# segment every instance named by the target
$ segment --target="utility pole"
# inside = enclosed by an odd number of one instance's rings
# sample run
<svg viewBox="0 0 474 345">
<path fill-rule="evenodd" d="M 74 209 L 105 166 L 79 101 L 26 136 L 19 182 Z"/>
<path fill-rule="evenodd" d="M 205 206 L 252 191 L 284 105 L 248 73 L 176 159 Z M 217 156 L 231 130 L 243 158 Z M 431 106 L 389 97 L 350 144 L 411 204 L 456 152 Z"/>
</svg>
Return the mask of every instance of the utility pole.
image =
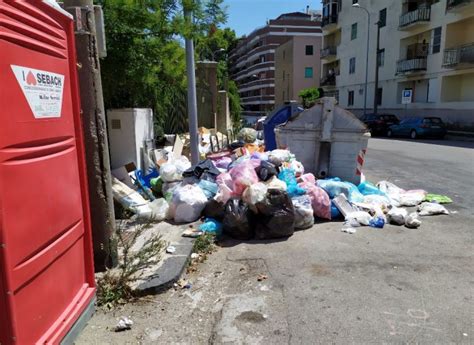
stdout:
<svg viewBox="0 0 474 345">
<path fill-rule="evenodd" d="M 95 271 L 102 271 L 116 264 L 117 256 L 116 247 L 113 243 L 112 236 L 115 229 L 115 219 L 111 183 L 111 177 L 106 122 L 103 100 L 99 58 L 97 44 L 96 27 L 93 0 L 64 0 L 64 8 L 73 15 L 75 22 L 75 36 L 81 104 L 81 115 L 83 127 L 86 159 L 92 233 Z"/>
<path fill-rule="evenodd" d="M 375 81 L 374 102 L 374 115 L 377 115 L 378 107 L 378 95 L 379 75 L 379 69 L 380 41 L 380 21 L 376 22 L 377 27 L 376 46 L 376 60 Z"/>
<path fill-rule="evenodd" d="M 196 89 L 195 72 L 194 49 L 193 39 L 190 37 L 185 37 L 186 60 L 187 78 L 187 85 L 188 93 L 187 97 L 188 109 L 189 129 L 190 137 L 191 161 L 193 165 L 198 163 L 199 159 L 199 155 L 198 144 L 199 146 L 198 133 L 197 108 Z M 192 14 L 183 2 L 185 21 L 188 25 L 192 25 Z"/>
</svg>

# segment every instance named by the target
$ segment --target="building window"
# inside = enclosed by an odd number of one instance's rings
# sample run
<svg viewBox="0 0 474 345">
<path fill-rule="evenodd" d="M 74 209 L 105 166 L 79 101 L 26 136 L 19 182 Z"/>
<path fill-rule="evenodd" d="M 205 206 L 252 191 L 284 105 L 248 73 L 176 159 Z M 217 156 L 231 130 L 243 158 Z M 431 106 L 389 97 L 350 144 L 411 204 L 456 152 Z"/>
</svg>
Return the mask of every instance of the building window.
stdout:
<svg viewBox="0 0 474 345">
<path fill-rule="evenodd" d="M 379 25 L 381 28 L 386 26 L 386 21 L 387 9 L 385 8 L 379 11 Z"/>
<path fill-rule="evenodd" d="M 305 70 L 305 78 L 313 78 L 313 68 L 311 67 L 306 67 Z"/>
<path fill-rule="evenodd" d="M 349 70 L 349 74 L 353 74 L 355 73 L 355 69 L 356 59 L 355 57 L 351 58 L 350 59 Z"/>
<path fill-rule="evenodd" d="M 378 66 L 380 67 L 384 66 L 384 61 L 385 49 L 380 49 L 378 55 Z"/>
<path fill-rule="evenodd" d="M 357 38 L 357 23 L 353 23 L 355 24 L 352 24 L 351 29 L 351 40 L 353 40 Z"/>
<path fill-rule="evenodd" d="M 354 91 L 352 90 L 353 91 L 348 91 L 348 106 L 353 106 L 354 104 Z"/>
<path fill-rule="evenodd" d="M 440 52 L 441 48 L 441 38 L 442 28 L 440 27 L 433 29 L 433 37 L 432 52 L 433 54 L 438 53 Z"/>
<path fill-rule="evenodd" d="M 377 93 L 377 105 L 382 105 L 382 98 L 383 92 L 383 88 L 378 88 Z"/>
<path fill-rule="evenodd" d="M 305 47 L 305 51 L 306 55 L 313 55 L 313 45 L 306 45 Z"/>
</svg>

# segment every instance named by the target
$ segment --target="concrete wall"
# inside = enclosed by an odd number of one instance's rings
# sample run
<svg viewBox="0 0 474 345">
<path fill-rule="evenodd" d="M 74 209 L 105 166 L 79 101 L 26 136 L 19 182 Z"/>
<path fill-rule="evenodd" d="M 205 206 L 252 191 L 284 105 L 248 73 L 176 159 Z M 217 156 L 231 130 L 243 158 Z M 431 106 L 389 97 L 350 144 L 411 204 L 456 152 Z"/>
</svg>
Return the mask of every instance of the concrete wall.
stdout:
<svg viewBox="0 0 474 345">
<path fill-rule="evenodd" d="M 314 87 L 319 87 L 320 79 L 320 52 L 322 44 L 322 39 L 319 37 L 305 37 L 295 37 L 293 47 L 293 75 L 292 77 L 293 81 L 292 100 L 299 100 L 298 94 L 303 89 Z M 305 78 L 305 68 L 310 66 L 313 70 L 313 78 Z M 313 55 L 305 55 L 305 47 L 308 45 L 313 46 Z"/>
<path fill-rule="evenodd" d="M 130 109 L 115 109 L 107 111 L 107 125 L 109 136 L 109 147 L 111 158 L 111 168 L 115 169 L 132 162 L 140 169 L 144 169 L 144 164 L 141 150 L 144 148 L 144 141 L 154 139 L 153 126 L 153 114 L 151 109 L 138 108 Z"/>
<path fill-rule="evenodd" d="M 303 89 L 314 87 L 318 88 L 321 74 L 320 52 L 321 48 L 321 37 L 298 36 L 277 48 L 275 54 L 275 99 L 276 105 L 281 105 L 286 101 L 299 99 L 298 93 Z M 313 69 L 313 78 L 305 78 L 305 68 L 310 67 Z M 313 55 L 306 55 L 306 46 L 313 46 Z"/>
</svg>

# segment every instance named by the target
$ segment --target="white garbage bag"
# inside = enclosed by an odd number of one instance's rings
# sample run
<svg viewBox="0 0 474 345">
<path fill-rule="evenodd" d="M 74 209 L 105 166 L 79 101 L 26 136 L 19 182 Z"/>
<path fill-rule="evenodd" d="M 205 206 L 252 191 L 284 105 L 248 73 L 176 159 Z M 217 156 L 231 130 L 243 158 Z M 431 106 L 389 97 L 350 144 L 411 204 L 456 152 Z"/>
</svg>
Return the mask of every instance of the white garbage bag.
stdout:
<svg viewBox="0 0 474 345">
<path fill-rule="evenodd" d="M 195 221 L 199 218 L 208 200 L 202 189 L 195 185 L 185 185 L 175 190 L 170 205 L 170 216 L 178 223 L 187 223 Z"/>
<path fill-rule="evenodd" d="M 168 219 L 169 213 L 169 205 L 167 201 L 163 198 L 158 198 L 160 199 L 155 199 L 154 201 L 150 202 L 149 207 L 151 208 L 153 221 L 154 220 L 159 221 L 162 221 Z"/>
<path fill-rule="evenodd" d="M 415 212 L 413 212 L 408 215 L 405 220 L 405 226 L 409 228 L 417 228 L 421 225 L 421 221 L 419 218 L 418 214 Z"/>
<path fill-rule="evenodd" d="M 411 207 L 419 205 L 424 199 L 427 193 L 425 191 L 421 190 L 410 190 L 399 194 L 399 200 L 400 206 Z"/>
<path fill-rule="evenodd" d="M 280 164 L 284 162 L 290 162 L 294 157 L 294 155 L 288 150 L 279 149 L 275 149 L 269 153 L 269 160 L 273 163 L 278 163 Z"/>
<path fill-rule="evenodd" d="M 275 176 L 272 176 L 270 179 L 264 182 L 267 185 L 268 189 L 276 189 L 280 190 L 285 191 L 287 190 L 287 186 L 285 182 L 279 179 Z"/>
<path fill-rule="evenodd" d="M 295 229 L 305 229 L 309 228 L 314 225 L 314 212 L 312 206 L 312 201 L 309 195 L 301 195 L 303 196 L 298 196 L 291 199 L 294 207 L 295 219 Z"/>
<path fill-rule="evenodd" d="M 449 214 L 449 212 L 443 205 L 436 203 L 425 202 L 420 205 L 419 205 L 417 210 L 418 210 L 420 216 L 438 215 L 441 214 Z"/>
<path fill-rule="evenodd" d="M 245 190 L 242 195 L 242 200 L 249 205 L 249 206 L 255 213 L 258 209 L 254 206 L 259 202 L 260 202 L 264 201 L 266 196 L 268 187 L 264 183 L 260 182 L 257 183 L 252 185 L 245 189 Z"/>
<path fill-rule="evenodd" d="M 400 225 L 406 224 L 405 223 L 405 218 L 406 218 L 408 214 L 407 210 L 406 210 L 402 208 L 394 207 L 388 212 L 387 217 L 389 222 L 393 224 Z"/>
<path fill-rule="evenodd" d="M 186 156 L 180 156 L 176 158 L 172 158 L 167 162 L 160 166 L 160 176 L 164 182 L 172 182 L 179 181 L 183 180 L 183 175 L 182 177 L 183 172 L 190 168 L 191 164 Z"/>
<path fill-rule="evenodd" d="M 368 212 L 362 211 L 355 211 L 347 214 L 345 218 L 346 222 L 353 223 L 353 221 L 355 221 L 359 224 L 364 226 L 368 226 L 372 217 Z M 354 227 L 354 224 L 350 225 Z"/>
</svg>

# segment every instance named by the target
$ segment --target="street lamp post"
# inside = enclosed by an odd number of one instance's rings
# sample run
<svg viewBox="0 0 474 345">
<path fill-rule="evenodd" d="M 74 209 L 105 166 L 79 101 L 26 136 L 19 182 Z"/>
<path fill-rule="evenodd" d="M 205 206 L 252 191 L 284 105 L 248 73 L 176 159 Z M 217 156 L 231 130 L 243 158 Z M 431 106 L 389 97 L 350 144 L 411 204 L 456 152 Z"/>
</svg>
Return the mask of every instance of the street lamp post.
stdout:
<svg viewBox="0 0 474 345">
<path fill-rule="evenodd" d="M 364 115 L 366 115 L 367 109 L 367 102 L 368 76 L 369 54 L 370 32 L 370 15 L 369 11 L 365 8 L 360 6 L 360 4 L 356 3 L 351 6 L 353 7 L 364 10 L 367 14 L 367 37 L 366 58 L 366 67 L 365 76 L 364 97 Z"/>
</svg>

